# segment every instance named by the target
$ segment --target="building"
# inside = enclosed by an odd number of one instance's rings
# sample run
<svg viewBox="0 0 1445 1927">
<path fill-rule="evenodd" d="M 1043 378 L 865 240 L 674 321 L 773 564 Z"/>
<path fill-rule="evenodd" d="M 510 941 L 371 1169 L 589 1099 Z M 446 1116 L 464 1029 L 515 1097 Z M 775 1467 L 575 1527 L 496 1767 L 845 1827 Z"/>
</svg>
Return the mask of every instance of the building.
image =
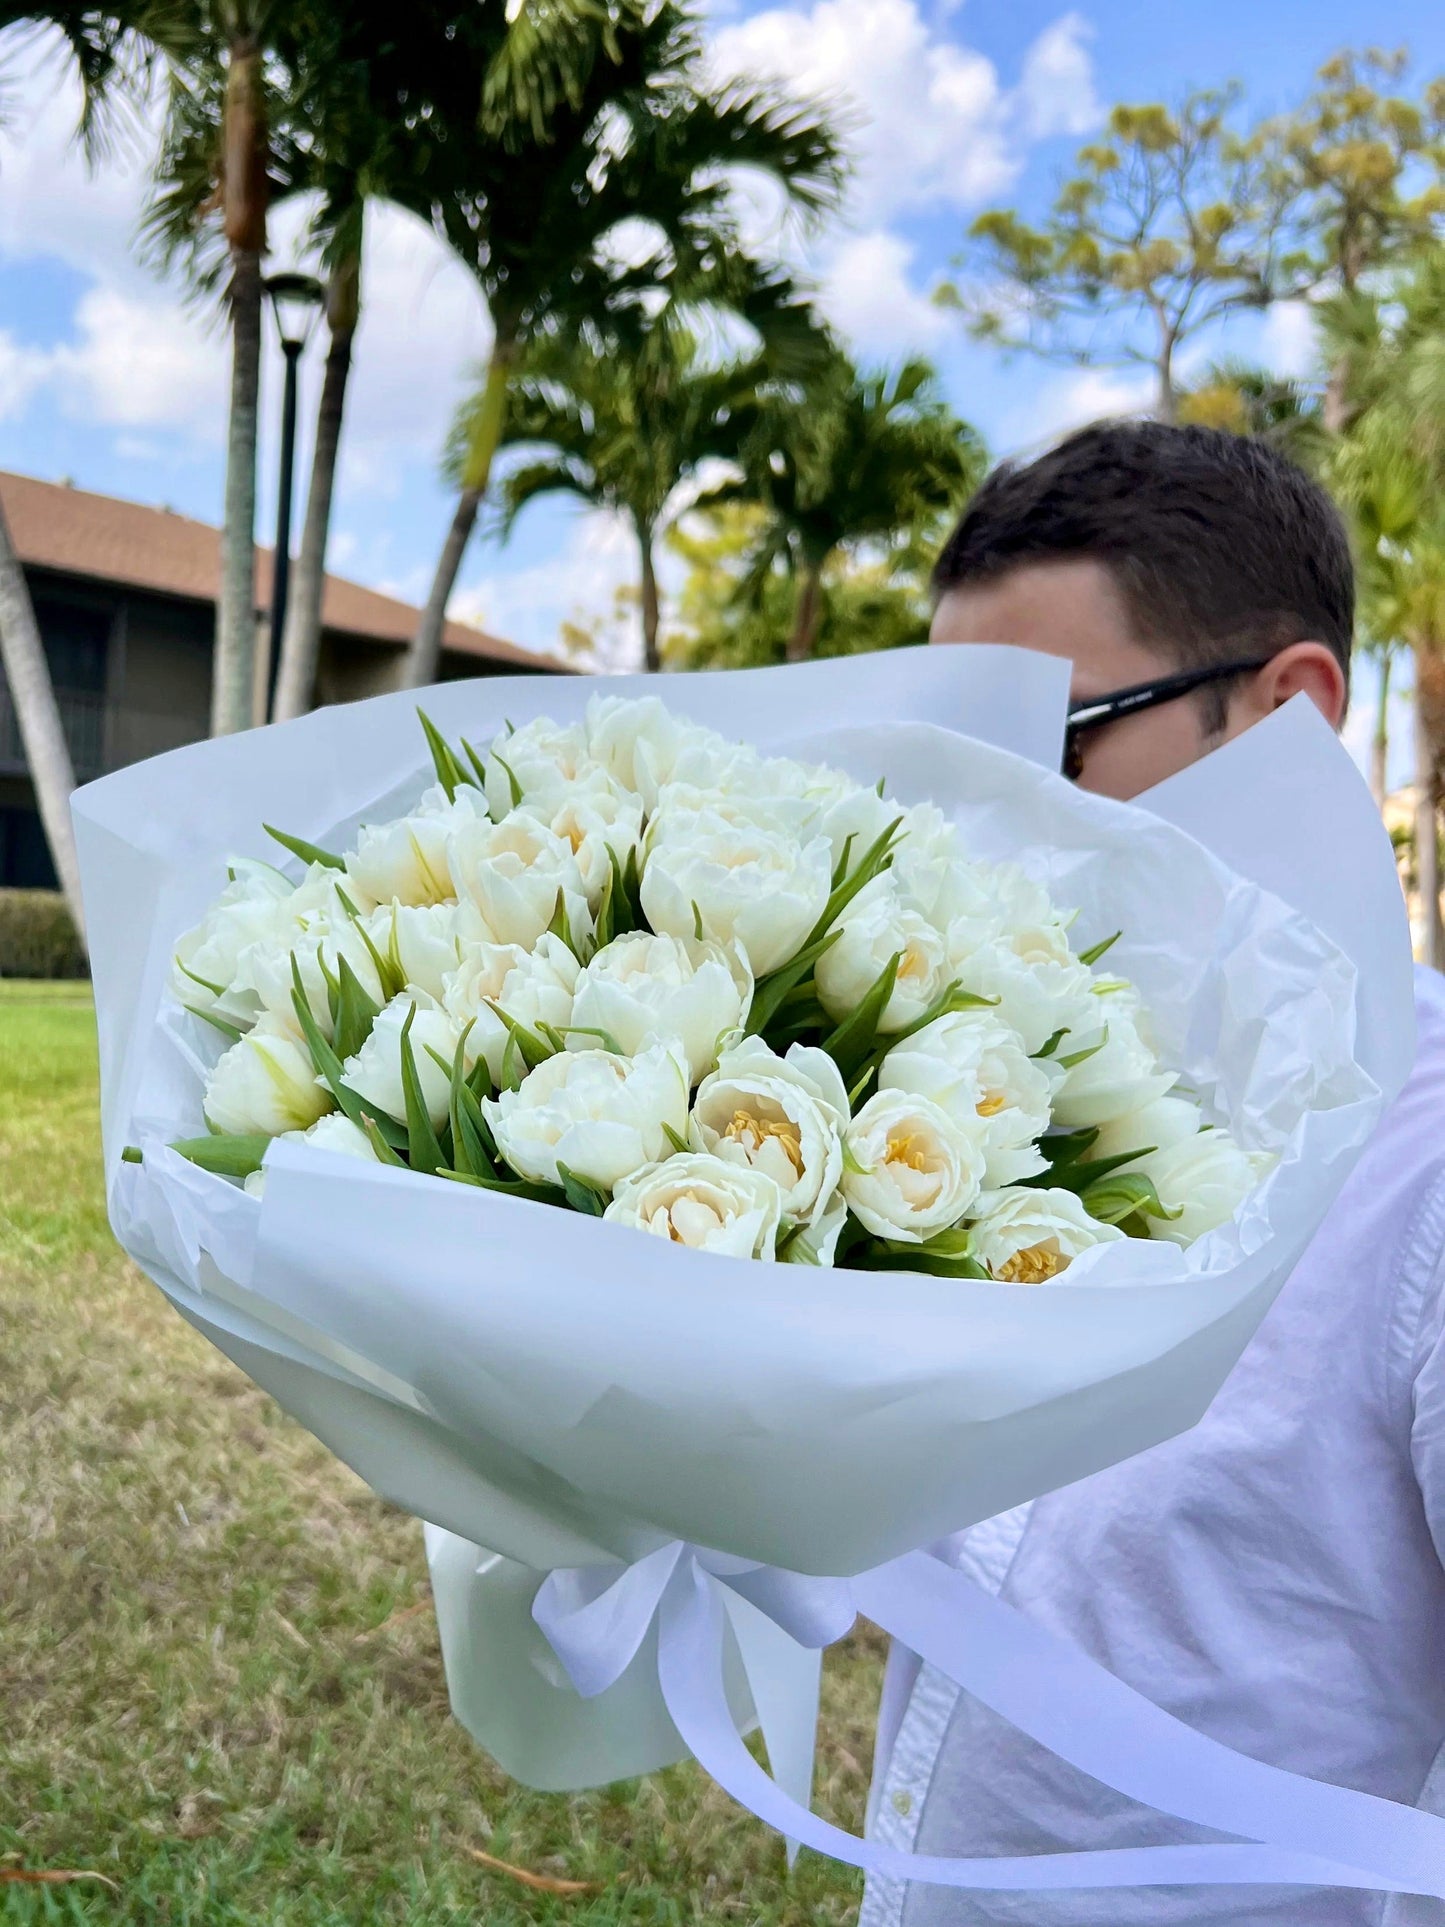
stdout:
<svg viewBox="0 0 1445 1927">
<path fill-rule="evenodd" d="M 214 608 L 220 573 L 220 531 L 179 514 L 14 474 L 0 473 L 0 499 L 31 593 L 79 783 L 208 734 Z M 418 618 L 414 607 L 331 575 L 326 582 L 317 701 L 331 704 L 373 695 L 398 686 L 404 654 Z M 13 706 L 0 671 L 0 886 L 50 886 L 54 876 L 34 801 Z M 442 678 L 561 669 L 561 665 L 460 623 L 447 623 Z M 258 552 L 258 684 L 264 676 L 272 557 L 265 549 Z"/>
</svg>

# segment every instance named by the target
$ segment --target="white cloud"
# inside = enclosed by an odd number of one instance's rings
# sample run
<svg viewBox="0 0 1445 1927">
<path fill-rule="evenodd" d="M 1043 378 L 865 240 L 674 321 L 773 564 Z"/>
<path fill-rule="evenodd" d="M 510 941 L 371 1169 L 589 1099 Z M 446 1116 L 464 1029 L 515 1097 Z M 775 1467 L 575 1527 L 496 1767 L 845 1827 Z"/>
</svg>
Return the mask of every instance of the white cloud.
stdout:
<svg viewBox="0 0 1445 1927">
<path fill-rule="evenodd" d="M 1147 411 L 1154 397 L 1154 382 L 1150 373 L 1086 367 L 1063 377 L 1043 375 L 1016 442 L 1027 450 L 1046 444 L 1095 421 Z"/>
<path fill-rule="evenodd" d="M 824 310 L 861 356 L 880 358 L 932 349 L 951 334 L 956 324 L 909 280 L 916 249 L 899 235 L 883 228 L 844 238 L 826 257 L 821 276 L 820 300 Z"/>
<path fill-rule="evenodd" d="M 620 636 L 612 619 L 618 591 L 635 587 L 639 577 L 638 545 L 628 524 L 619 516 L 597 512 L 572 516 L 559 553 L 540 564 L 507 571 L 503 559 L 452 597 L 451 614 L 532 649 L 555 650 L 564 621 L 597 630 L 610 658 L 627 652 L 631 660 L 608 660 L 607 668 L 636 669 L 640 664 L 641 636 L 635 619 L 623 624 Z M 670 559 L 664 554 L 657 558 L 664 573 Z"/>
<path fill-rule="evenodd" d="M 158 289 L 138 295 L 103 283 L 84 292 L 75 309 L 75 339 L 56 348 L 50 360 L 64 412 L 76 418 L 118 428 L 171 428 L 193 440 L 218 441 L 224 431 L 228 351 L 219 327 L 208 331 L 204 319 Z"/>
<path fill-rule="evenodd" d="M 1028 49 L 1024 60 L 1018 94 L 1025 130 L 1035 140 L 1061 134 L 1078 135 L 1088 132 L 1102 121 L 1102 110 L 1094 88 L 1093 64 L 1089 44 L 1093 37 L 1093 28 L 1082 15 L 1071 11 L 1043 31 Z"/>
<path fill-rule="evenodd" d="M 1008 186 L 1018 165 L 1006 133 L 1007 102 L 994 65 L 984 55 L 934 31 L 914 0 L 814 0 L 812 7 L 776 7 L 720 28 L 713 41 L 713 64 L 725 76 L 768 77 L 794 92 L 836 105 L 852 123 L 858 166 L 849 211 L 861 225 L 877 225 L 900 211 L 938 205 L 963 209 Z"/>
<path fill-rule="evenodd" d="M 0 330 L 0 421 L 10 420 L 23 415 L 32 397 L 47 378 L 50 371 L 50 358 L 45 352 L 17 341 L 8 333 Z"/>
<path fill-rule="evenodd" d="M 26 45 L 6 72 L 6 116 L 0 142 L 0 255 L 15 260 L 42 258 L 57 260 L 90 277 L 139 286 L 149 279 L 134 246 L 148 168 L 160 125 L 158 101 L 118 136 L 113 153 L 93 172 L 88 169 L 74 139 L 80 114 L 80 92 L 53 39 L 48 36 Z"/>
</svg>

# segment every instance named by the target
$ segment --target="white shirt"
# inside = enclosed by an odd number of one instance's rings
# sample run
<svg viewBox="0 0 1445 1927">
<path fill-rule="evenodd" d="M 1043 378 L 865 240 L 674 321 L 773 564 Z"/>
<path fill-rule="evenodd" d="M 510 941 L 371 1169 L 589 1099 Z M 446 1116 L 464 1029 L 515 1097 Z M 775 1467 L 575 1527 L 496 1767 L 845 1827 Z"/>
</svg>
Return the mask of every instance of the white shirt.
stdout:
<svg viewBox="0 0 1445 1927">
<path fill-rule="evenodd" d="M 1421 971 L 1417 977 L 1418 1042 L 1415 1068 L 1300 1264 L 1203 1420 L 1184 1436 L 961 1536 L 957 1562 L 1031 1617 L 1070 1639 L 1149 1698 L 1212 1737 L 1271 1765 L 1445 1812 L 1445 977 Z M 896 1741 L 885 1704 L 873 1805 L 874 1838 L 933 1854 L 1009 1854 L 1224 1838 L 1142 1808 L 1066 1766 L 908 1655 L 890 1660 Z M 1445 1923 L 1445 1903 L 1345 1891 L 1246 1887 L 1059 1894 L 979 1894 L 870 1880 L 859 1927 L 1183 1927 L 1423 1927 Z"/>
</svg>

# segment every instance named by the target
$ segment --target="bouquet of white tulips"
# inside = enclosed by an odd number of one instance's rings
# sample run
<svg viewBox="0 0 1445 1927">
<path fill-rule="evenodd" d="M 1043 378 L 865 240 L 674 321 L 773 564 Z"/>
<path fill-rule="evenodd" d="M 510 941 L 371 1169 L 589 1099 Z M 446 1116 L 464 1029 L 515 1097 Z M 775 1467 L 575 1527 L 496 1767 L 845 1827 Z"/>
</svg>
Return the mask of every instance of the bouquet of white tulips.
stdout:
<svg viewBox="0 0 1445 1927">
<path fill-rule="evenodd" d="M 94 784 L 75 799 L 95 976 L 109 1207 L 119 1238 L 183 1314 L 382 1493 L 424 1519 L 454 1706 L 501 1764 L 539 1786 L 591 1785 L 696 1752 L 723 1783 L 792 1835 L 859 1859 L 803 1812 L 820 1649 L 862 1610 L 1085 1770 L 1122 1785 L 1082 1681 L 1054 1653 L 1049 1694 L 1012 1690 L 1044 1661 L 945 1587 L 968 1585 L 915 1548 L 1162 1440 L 1201 1414 L 1323 1216 L 1411 1059 L 1409 949 L 1390 845 L 1345 754 L 1309 708 L 1295 705 L 1134 807 L 1083 795 L 1056 775 L 1068 664 L 981 647 L 871 656 L 658 685 L 524 677 L 428 691 L 430 771 L 409 697 L 386 697 L 177 752 Z M 985 1886 L 1129 1883 L 1129 1856 L 1083 1873 L 1069 1857 L 922 1876 Z M 1252 1849 L 1229 1847 L 1214 1874 L 1173 1863 L 1156 1879 L 1237 1878 Z M 790 1804 L 736 1739 L 756 1718 Z M 1176 1795 L 1171 1811 L 1246 1836 L 1223 1808 Z M 1170 1762 L 1130 1755 L 1160 1801 Z"/>
<path fill-rule="evenodd" d="M 1035 1284 L 1058 1278 L 1082 1252 L 1130 1233 L 1187 1243 L 1232 1216 L 1271 1156 L 1243 1150 L 1160 1062 L 1137 989 L 1107 964 L 1113 936 L 1076 952 L 1066 914 L 1019 864 L 980 861 L 935 803 L 901 805 L 839 770 L 763 753 L 687 720 L 656 698 L 595 697 L 580 724 L 540 717 L 485 744 L 451 746 L 423 715 L 437 779 L 401 817 L 363 825 L 344 855 L 271 831 L 306 868 L 298 881 L 261 862 L 233 859 L 227 891 L 176 947 L 171 984 L 177 1001 L 231 1041 L 205 1080 L 206 1136 L 174 1146 L 194 1162 L 260 1189 L 263 1159 L 274 1137 L 589 1213 L 692 1247 L 741 1257 Z"/>
</svg>

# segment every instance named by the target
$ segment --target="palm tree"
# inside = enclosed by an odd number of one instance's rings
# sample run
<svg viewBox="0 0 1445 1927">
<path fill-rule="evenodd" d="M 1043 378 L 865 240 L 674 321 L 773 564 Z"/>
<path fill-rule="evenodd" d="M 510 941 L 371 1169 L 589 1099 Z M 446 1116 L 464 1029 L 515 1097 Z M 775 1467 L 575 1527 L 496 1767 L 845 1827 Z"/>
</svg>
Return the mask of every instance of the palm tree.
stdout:
<svg viewBox="0 0 1445 1927">
<path fill-rule="evenodd" d="M 325 312 L 328 331 L 328 347 L 317 413 L 310 482 L 300 544 L 290 580 L 272 720 L 287 720 L 306 713 L 313 705 L 321 635 L 326 566 L 335 478 L 355 334 L 360 315 L 362 202 L 357 204 L 354 223 L 356 241 L 337 257 L 327 279 Z"/>
<path fill-rule="evenodd" d="M 806 381 L 779 384 L 762 401 L 744 448 L 745 481 L 716 492 L 713 500 L 751 498 L 765 505 L 768 520 L 750 571 L 754 592 L 780 567 L 792 575 L 797 587 L 786 658 L 801 661 L 812 654 L 823 612 L 825 569 L 840 548 L 874 544 L 886 551 L 907 540 L 918 523 L 959 506 L 981 477 L 985 458 L 981 440 L 946 405 L 933 370 L 922 360 L 910 359 L 893 372 L 859 373 L 840 351 Z"/>
<path fill-rule="evenodd" d="M 275 715 L 293 717 L 311 706 L 320 642 L 326 554 L 339 449 L 361 300 L 361 269 L 367 204 L 388 197 L 429 216 L 433 153 L 445 144 L 452 123 L 474 120 L 478 94 L 459 94 L 448 76 L 448 32 L 475 23 L 487 10 L 452 0 L 417 6 L 402 37 L 391 19 L 362 1 L 313 0 L 293 6 L 284 36 L 278 32 L 270 61 L 267 140 L 270 206 L 301 196 L 315 202 L 303 246 L 324 272 L 329 343 L 315 427 L 310 483 L 298 556 L 292 574 L 276 684 Z M 173 99 L 171 134 L 150 226 L 164 254 L 184 253 L 202 293 L 215 287 L 218 265 L 198 244 L 214 201 L 214 156 L 223 146 L 227 73 L 204 49 L 188 88 Z"/>
<path fill-rule="evenodd" d="M 447 604 L 504 436 L 511 394 L 528 345 L 545 331 L 566 333 L 638 309 L 669 275 L 716 275 L 736 242 L 727 210 L 727 169 L 762 171 L 783 186 L 796 206 L 815 211 L 834 200 L 842 177 L 837 142 L 822 115 L 787 103 L 760 89 L 708 90 L 699 78 L 702 52 L 696 19 L 683 0 L 619 0 L 606 12 L 580 0 L 550 0 L 544 5 L 510 8 L 507 32 L 482 77 L 483 110 L 473 140 L 457 142 L 452 158 L 460 191 L 440 204 L 444 230 L 477 279 L 492 319 L 493 342 L 458 476 L 458 499 L 406 669 L 407 683 L 419 687 L 436 675 Z M 648 235 L 646 259 L 627 260 L 624 223 Z"/>
<path fill-rule="evenodd" d="M 78 935 L 84 941 L 84 919 L 69 799 L 75 786 L 73 763 L 29 589 L 3 512 L 0 508 L 0 665 L 16 716 L 40 818 L 55 870 Z M 59 38 L 81 87 L 81 112 L 76 134 L 92 165 L 105 154 L 113 109 L 144 80 L 147 47 L 121 15 L 97 15 L 64 4 L 4 12 L 0 17 L 0 29 L 24 24 Z"/>
<path fill-rule="evenodd" d="M 167 122 L 146 231 L 163 262 L 183 260 L 198 291 L 222 293 L 231 338 L 232 360 L 221 562 L 212 686 L 212 734 L 223 734 L 250 726 L 254 712 L 256 447 L 264 295 L 263 274 L 270 211 L 277 197 L 310 179 L 307 115 L 320 93 L 315 78 L 334 52 L 339 14 L 318 0 L 150 0 L 145 28 L 166 58 L 169 84 Z"/>
<path fill-rule="evenodd" d="M 805 369 L 822 351 L 824 337 L 805 306 L 791 298 L 790 284 L 735 254 L 705 292 L 727 300 L 706 303 L 701 288 L 674 290 L 662 309 L 619 333 L 588 324 L 574 334 L 551 330 L 531 344 L 509 406 L 505 443 L 535 451 L 504 483 L 504 536 L 526 505 L 548 494 L 570 493 L 593 508 L 611 510 L 630 521 L 639 549 L 643 661 L 649 672 L 660 669 L 656 544 L 683 507 L 679 494 L 708 460 L 738 461 L 744 423 L 771 361 Z M 462 469 L 485 391 L 463 406 L 452 431 L 451 464 L 454 477 Z M 761 352 L 744 358 L 723 348 L 728 318 L 749 315 L 761 340 Z M 709 336 L 723 352 L 708 352 L 702 344 Z"/>
</svg>

